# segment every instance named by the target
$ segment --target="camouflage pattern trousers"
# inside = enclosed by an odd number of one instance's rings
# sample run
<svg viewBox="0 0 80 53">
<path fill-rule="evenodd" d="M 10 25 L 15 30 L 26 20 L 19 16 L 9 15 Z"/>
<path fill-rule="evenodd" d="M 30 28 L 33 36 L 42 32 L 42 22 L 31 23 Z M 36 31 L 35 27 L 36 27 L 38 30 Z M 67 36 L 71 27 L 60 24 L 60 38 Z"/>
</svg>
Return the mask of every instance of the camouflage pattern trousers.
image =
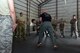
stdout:
<svg viewBox="0 0 80 53">
<path fill-rule="evenodd" d="M 0 53 L 11 53 L 12 51 L 12 41 L 13 37 L 12 28 L 12 20 L 10 16 L 6 15 L 4 16 L 0 15 Z"/>
</svg>

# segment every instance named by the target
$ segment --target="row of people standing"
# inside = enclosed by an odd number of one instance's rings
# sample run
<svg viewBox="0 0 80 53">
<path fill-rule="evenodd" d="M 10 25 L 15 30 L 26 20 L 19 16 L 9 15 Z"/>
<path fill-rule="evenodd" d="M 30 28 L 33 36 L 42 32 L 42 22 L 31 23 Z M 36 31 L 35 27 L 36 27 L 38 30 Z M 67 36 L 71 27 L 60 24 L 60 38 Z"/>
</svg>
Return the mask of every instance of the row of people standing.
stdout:
<svg viewBox="0 0 80 53">
<path fill-rule="evenodd" d="M 55 18 L 54 17 L 52 24 L 55 31 L 59 30 L 57 28 L 59 24 L 59 28 L 61 35 L 61 37 L 65 38 L 63 37 L 65 37 L 64 32 L 65 26 L 66 28 L 65 23 L 66 23 L 68 22 L 62 19 L 64 18 L 62 18 L 59 20 L 58 20 Z M 71 38 L 73 35 L 73 33 L 75 33 L 75 37 L 76 39 L 79 35 L 78 36 L 78 32 L 77 19 L 76 15 L 73 15 L 72 19 L 70 21 L 70 27 L 71 25 L 70 31 L 71 35 L 70 33 Z"/>
<path fill-rule="evenodd" d="M 56 31 L 59 29 L 57 28 L 59 24 L 59 28 L 61 35 L 61 37 L 65 37 L 64 34 L 64 29 L 66 20 L 65 22 L 62 17 L 60 20 L 55 19 L 57 18 L 55 16 L 53 20 L 52 19 L 52 24 L 55 31 Z M 57 36 L 56 35 L 56 37 L 57 37 Z"/>
<path fill-rule="evenodd" d="M 58 18 L 57 20 L 55 16 L 54 19 L 53 18 L 51 22 L 54 30 L 55 31 L 57 31 L 59 29 L 61 36 L 59 37 L 65 38 L 64 32 L 66 31 L 64 30 L 66 26 L 67 21 L 62 18 L 58 20 Z M 69 23 L 67 24 L 70 24 L 71 28 L 70 26 L 70 30 L 69 28 L 71 34 L 70 35 L 72 38 L 74 32 L 75 34 L 76 39 L 79 35 L 78 34 L 77 24 L 77 20 L 76 15 L 73 15 L 73 16 Z M 36 19 L 33 19 L 31 20 L 34 25 L 32 28 L 34 32 L 35 31 L 37 30 L 37 35 L 39 31 L 39 29 L 41 22 L 40 20 L 36 21 Z M 57 37 L 56 35 L 55 37 Z"/>
</svg>

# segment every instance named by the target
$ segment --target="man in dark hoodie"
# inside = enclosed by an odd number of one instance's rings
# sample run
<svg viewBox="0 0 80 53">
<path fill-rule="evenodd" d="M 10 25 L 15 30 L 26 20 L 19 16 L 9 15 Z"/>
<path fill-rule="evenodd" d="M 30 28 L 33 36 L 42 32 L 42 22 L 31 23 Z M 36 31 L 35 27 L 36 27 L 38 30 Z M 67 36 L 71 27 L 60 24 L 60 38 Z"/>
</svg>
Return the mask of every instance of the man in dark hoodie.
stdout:
<svg viewBox="0 0 80 53">
<path fill-rule="evenodd" d="M 76 27 L 76 22 L 77 20 L 76 15 L 73 15 L 73 17 L 70 21 L 71 27 L 71 35 L 70 35 L 72 38 L 73 34 L 74 32 L 75 34 L 75 38 L 77 38 Z"/>
<path fill-rule="evenodd" d="M 39 37 L 38 44 L 37 45 L 38 47 L 42 46 L 42 43 L 41 42 L 44 36 L 44 32 L 47 31 L 48 31 L 49 34 L 52 42 L 53 43 L 53 47 L 56 48 L 57 48 L 55 36 L 54 38 L 53 35 L 55 32 L 53 29 L 51 22 L 52 17 L 51 16 L 51 15 L 45 12 L 40 15 L 40 19 L 42 20 L 42 23 L 40 27 L 39 34 L 38 33 Z"/>
</svg>

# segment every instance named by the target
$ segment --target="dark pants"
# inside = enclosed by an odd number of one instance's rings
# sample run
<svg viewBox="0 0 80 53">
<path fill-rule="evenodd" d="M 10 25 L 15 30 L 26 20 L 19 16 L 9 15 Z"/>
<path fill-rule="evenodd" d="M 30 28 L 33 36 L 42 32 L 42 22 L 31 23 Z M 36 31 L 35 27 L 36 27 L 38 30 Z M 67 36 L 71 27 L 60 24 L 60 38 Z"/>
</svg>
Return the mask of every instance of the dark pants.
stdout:
<svg viewBox="0 0 80 53">
<path fill-rule="evenodd" d="M 64 29 L 62 28 L 63 29 L 60 28 L 61 37 L 62 35 L 64 38 Z"/>
<path fill-rule="evenodd" d="M 53 25 L 53 28 L 56 32 L 57 30 L 57 25 Z"/>
<path fill-rule="evenodd" d="M 53 28 L 51 22 L 45 21 L 47 22 L 43 22 L 40 27 L 39 34 L 39 38 L 38 43 L 42 43 L 41 42 L 44 36 L 44 32 L 47 31 L 48 31 L 49 34 L 52 42 L 54 45 L 56 42 L 55 36 L 54 38 L 53 35 Z"/>
<path fill-rule="evenodd" d="M 77 37 L 76 32 L 76 31 L 75 27 L 72 27 L 71 25 L 71 35 L 72 37 L 73 33 L 75 33 L 75 37 Z"/>
<path fill-rule="evenodd" d="M 57 25 L 53 25 L 53 28 L 56 33 L 57 30 Z M 57 38 L 56 34 L 53 35 Z"/>
<path fill-rule="evenodd" d="M 32 31 L 36 31 L 36 26 L 33 26 L 32 29 Z"/>
</svg>

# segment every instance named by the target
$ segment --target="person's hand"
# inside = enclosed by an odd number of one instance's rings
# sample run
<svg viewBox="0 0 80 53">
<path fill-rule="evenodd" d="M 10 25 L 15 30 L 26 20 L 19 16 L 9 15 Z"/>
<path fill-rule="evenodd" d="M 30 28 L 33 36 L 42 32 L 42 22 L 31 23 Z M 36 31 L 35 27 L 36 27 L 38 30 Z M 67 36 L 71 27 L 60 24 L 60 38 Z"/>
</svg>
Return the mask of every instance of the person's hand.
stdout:
<svg viewBox="0 0 80 53">
<path fill-rule="evenodd" d="M 14 32 L 17 26 L 17 24 L 15 23 L 13 23 L 12 29 Z"/>
</svg>

